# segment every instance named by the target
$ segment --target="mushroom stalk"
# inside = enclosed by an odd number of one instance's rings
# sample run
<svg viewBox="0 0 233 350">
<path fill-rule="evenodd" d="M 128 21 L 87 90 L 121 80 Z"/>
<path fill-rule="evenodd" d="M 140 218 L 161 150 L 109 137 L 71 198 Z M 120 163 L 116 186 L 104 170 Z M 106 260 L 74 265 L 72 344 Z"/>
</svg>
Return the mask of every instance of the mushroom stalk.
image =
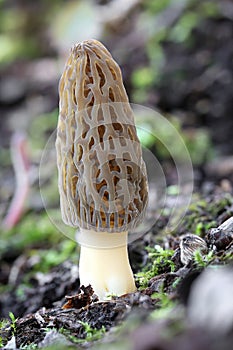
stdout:
<svg viewBox="0 0 233 350">
<path fill-rule="evenodd" d="M 127 236 L 128 232 L 112 233 L 104 232 L 100 234 L 94 231 L 81 230 L 81 235 L 85 233 L 85 242 L 81 243 L 80 258 L 79 264 L 80 284 L 85 285 L 91 284 L 95 292 L 101 300 L 105 299 L 107 295 L 122 295 L 128 293 L 134 292 L 136 288 L 132 271 L 129 262 L 127 246 Z M 114 240 L 116 244 L 112 244 L 112 240 Z"/>
</svg>

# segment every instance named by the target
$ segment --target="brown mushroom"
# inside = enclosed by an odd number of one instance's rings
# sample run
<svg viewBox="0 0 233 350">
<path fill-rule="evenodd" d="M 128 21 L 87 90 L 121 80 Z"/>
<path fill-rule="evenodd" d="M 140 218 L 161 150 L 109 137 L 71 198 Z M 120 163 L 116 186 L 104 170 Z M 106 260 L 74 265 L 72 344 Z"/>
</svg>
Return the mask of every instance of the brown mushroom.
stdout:
<svg viewBox="0 0 233 350">
<path fill-rule="evenodd" d="M 60 109 L 56 143 L 60 201 L 63 221 L 68 225 L 80 228 L 78 239 L 81 246 L 79 269 L 80 273 L 80 283 L 86 285 L 91 284 L 100 298 L 104 298 L 106 294 L 112 293 L 118 295 L 135 291 L 135 284 L 128 258 L 127 245 L 127 232 L 135 227 L 142 221 L 148 199 L 148 189 L 146 169 L 142 156 L 142 151 L 136 132 L 134 117 L 122 80 L 120 68 L 106 48 L 99 42 L 95 40 L 88 40 L 73 46 L 60 81 L 59 89 L 60 99 Z"/>
</svg>

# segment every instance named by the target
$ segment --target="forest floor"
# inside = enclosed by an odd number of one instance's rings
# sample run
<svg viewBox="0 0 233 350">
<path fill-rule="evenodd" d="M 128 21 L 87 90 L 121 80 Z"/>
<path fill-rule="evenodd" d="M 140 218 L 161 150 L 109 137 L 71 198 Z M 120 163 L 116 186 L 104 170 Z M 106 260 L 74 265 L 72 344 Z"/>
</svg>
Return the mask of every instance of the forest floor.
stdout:
<svg viewBox="0 0 233 350">
<path fill-rule="evenodd" d="M 0 333 L 2 345 L 7 344 L 7 348 L 31 349 L 37 347 L 46 348 L 50 345 L 81 348 L 93 347 L 107 349 L 172 349 L 189 348 L 192 339 L 192 349 L 227 349 L 233 338 L 231 305 L 232 277 L 232 267 L 225 267 L 232 263 L 233 247 L 233 196 L 217 185 L 206 195 L 194 194 L 195 198 L 178 229 L 171 235 L 163 231 L 170 216 L 162 215 L 153 227 L 139 239 L 130 244 L 129 249 L 130 260 L 135 274 L 138 292 L 117 297 L 112 297 L 101 303 L 93 293 L 92 287 L 85 286 L 78 289 L 79 279 L 77 263 L 67 260 L 47 272 L 32 273 L 33 257 L 23 253 L 17 255 L 17 251 L 5 251 L 1 258 L 1 264 L 9 267 L 11 279 L 11 288 L 0 295 L 1 312 L 4 317 L 10 316 L 11 320 L 2 320 Z M 203 241 L 199 242 L 196 237 L 202 237 Z"/>
<path fill-rule="evenodd" d="M 104 302 L 99 301 L 90 286 L 80 286 L 78 266 L 79 249 L 76 242 L 63 236 L 50 222 L 47 214 L 56 221 L 59 217 L 56 174 L 49 161 L 44 168 L 39 182 L 39 170 L 42 153 L 48 138 L 56 127 L 58 111 L 57 89 L 59 78 L 56 58 L 51 52 L 32 60 L 16 60 L 0 69 L 1 88 L 0 93 L 0 160 L 1 164 L 0 185 L 0 216 L 3 221 L 15 192 L 13 159 L 10 148 L 14 150 L 14 135 L 22 131 L 21 136 L 28 149 L 27 157 L 29 162 L 29 187 L 18 222 L 8 229 L 1 228 L 0 241 L 0 348 L 11 349 L 81 349 L 86 348 L 114 350 L 174 350 L 179 349 L 202 350 L 231 350 L 233 341 L 233 305 L 232 301 L 233 259 L 233 194 L 232 82 L 233 24 L 231 11 L 216 10 L 216 2 L 197 1 L 181 12 L 175 21 L 149 38 L 141 36 L 133 26 L 123 19 L 119 27 L 108 25 L 109 36 L 106 40 L 110 50 L 121 65 L 127 91 L 131 101 L 156 108 L 171 121 L 175 115 L 178 121 L 178 130 L 185 141 L 193 162 L 194 176 L 194 189 L 191 203 L 179 225 L 169 233 L 167 229 L 174 201 L 178 198 L 182 207 L 183 199 L 176 184 L 176 170 L 172 161 L 160 148 L 160 144 L 146 144 L 160 160 L 166 175 L 166 203 L 160 215 L 151 227 L 142 228 L 141 236 L 128 245 L 130 261 L 137 285 L 137 292 L 117 297 L 111 296 Z M 49 205 L 46 213 L 40 197 L 41 183 Z M 140 6 L 133 11 L 134 25 L 140 18 Z M 158 208 L 151 203 L 149 215 L 150 220 Z M 231 2 L 224 1 L 231 8 Z M 187 38 L 180 38 L 186 32 Z M 168 8 L 167 17 L 172 9 Z M 199 24 L 199 12 L 202 18 Z"/>
</svg>

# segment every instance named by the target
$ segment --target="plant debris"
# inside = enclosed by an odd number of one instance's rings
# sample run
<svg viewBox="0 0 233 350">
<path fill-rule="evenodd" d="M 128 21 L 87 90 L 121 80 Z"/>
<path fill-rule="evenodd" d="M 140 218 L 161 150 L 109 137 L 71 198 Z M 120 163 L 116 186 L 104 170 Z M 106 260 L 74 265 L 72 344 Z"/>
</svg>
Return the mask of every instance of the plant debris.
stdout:
<svg viewBox="0 0 233 350">
<path fill-rule="evenodd" d="M 86 308 L 94 302 L 96 302 L 98 301 L 98 297 L 94 294 L 94 291 L 90 284 L 86 287 L 82 285 L 79 288 L 78 294 L 70 296 L 65 296 L 65 298 L 67 301 L 63 306 L 62 308 L 65 309 L 73 308 L 77 309 Z"/>
</svg>

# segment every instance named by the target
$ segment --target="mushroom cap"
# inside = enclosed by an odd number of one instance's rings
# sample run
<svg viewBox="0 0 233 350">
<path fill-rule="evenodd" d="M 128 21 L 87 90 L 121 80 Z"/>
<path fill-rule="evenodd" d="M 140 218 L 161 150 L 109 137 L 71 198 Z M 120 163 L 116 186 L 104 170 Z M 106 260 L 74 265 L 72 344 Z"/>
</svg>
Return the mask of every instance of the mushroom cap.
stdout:
<svg viewBox="0 0 233 350">
<path fill-rule="evenodd" d="M 148 199 L 148 187 L 146 167 L 142 157 L 142 152 L 140 143 L 136 133 L 134 118 L 122 80 L 121 70 L 107 49 L 99 42 L 95 40 L 88 40 L 73 46 L 59 84 L 59 115 L 56 144 L 58 173 L 58 181 L 62 218 L 65 223 L 71 226 L 98 231 L 116 232 L 127 231 L 138 225 L 142 221 Z"/>
</svg>

